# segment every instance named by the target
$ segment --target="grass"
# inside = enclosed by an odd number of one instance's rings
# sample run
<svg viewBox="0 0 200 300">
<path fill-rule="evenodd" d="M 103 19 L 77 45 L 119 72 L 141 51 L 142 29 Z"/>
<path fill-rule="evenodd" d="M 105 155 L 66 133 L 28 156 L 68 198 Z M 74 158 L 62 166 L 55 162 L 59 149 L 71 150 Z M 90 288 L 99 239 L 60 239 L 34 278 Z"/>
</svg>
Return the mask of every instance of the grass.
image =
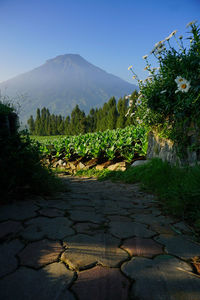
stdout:
<svg viewBox="0 0 200 300">
<path fill-rule="evenodd" d="M 100 180 L 104 180 L 109 179 L 115 181 L 119 181 L 127 183 L 133 183 L 140 182 L 143 189 L 144 189 L 157 195 L 160 202 L 165 212 L 181 218 L 187 221 L 195 227 L 200 232 L 200 166 L 188 167 L 181 168 L 169 165 L 167 162 L 163 162 L 159 159 L 153 159 L 148 163 L 140 166 L 128 168 L 126 171 L 107 171 L 109 170 L 97 171 L 92 169 L 85 171 L 82 170 L 76 173 L 77 176 L 95 176 Z"/>
</svg>

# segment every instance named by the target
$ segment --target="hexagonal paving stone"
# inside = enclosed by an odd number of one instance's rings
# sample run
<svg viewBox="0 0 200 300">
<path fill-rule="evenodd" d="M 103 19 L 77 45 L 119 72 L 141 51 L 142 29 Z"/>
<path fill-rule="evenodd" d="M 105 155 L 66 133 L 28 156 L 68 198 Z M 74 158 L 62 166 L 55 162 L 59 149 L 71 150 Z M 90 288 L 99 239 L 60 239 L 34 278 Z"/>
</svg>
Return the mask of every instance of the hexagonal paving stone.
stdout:
<svg viewBox="0 0 200 300">
<path fill-rule="evenodd" d="M 60 244 L 59 242 L 49 241 L 45 239 L 44 240 L 31 243 L 30 243 L 17 255 L 19 256 L 21 265 L 27 266 L 35 268 L 39 268 L 50 263 L 56 262 L 60 254 L 64 249 L 63 248 Z"/>
<path fill-rule="evenodd" d="M 125 238 L 137 236 L 140 237 L 151 237 L 156 234 L 155 232 L 148 229 L 146 225 L 134 222 L 110 222 L 109 226 L 110 226 L 109 232 L 116 236 L 117 237 L 121 238 Z"/>
<path fill-rule="evenodd" d="M 133 299 L 150 300 L 154 299 L 159 300 L 167 300 L 171 299 L 176 300 L 200 300 L 200 278 L 197 278 L 192 272 L 191 266 L 186 263 L 171 256 L 167 255 L 160 255 L 153 259 L 153 260 L 145 258 L 133 258 L 128 262 L 123 264 L 121 268 L 122 272 L 135 281 L 132 287 L 131 295 Z"/>
<path fill-rule="evenodd" d="M 87 206 L 79 206 L 75 207 L 71 207 L 68 211 L 70 213 L 77 212 L 77 213 L 81 211 L 84 212 L 88 212 L 95 213 L 95 207 Z"/>
<path fill-rule="evenodd" d="M 136 214 L 138 215 L 134 215 L 134 220 L 137 222 L 145 224 L 150 225 L 157 223 L 161 224 L 160 223 L 161 219 L 160 221 L 159 217 L 154 216 L 150 214 L 146 215 L 148 214 Z"/>
<path fill-rule="evenodd" d="M 102 206 L 101 208 L 97 208 L 96 212 L 97 210 L 97 212 L 102 214 L 104 215 L 111 214 L 115 215 L 113 214 L 118 215 L 125 215 L 125 216 L 129 214 L 128 210 L 116 207 L 110 207 Z"/>
<path fill-rule="evenodd" d="M 97 266 L 91 269 L 83 271 L 78 274 L 78 278 L 72 287 L 72 290 L 78 295 L 78 299 L 83 300 L 101 300 L 105 299 L 126 300 L 128 299 L 129 283 L 128 279 L 122 275 L 118 268 L 106 268 L 99 266 Z"/>
<path fill-rule="evenodd" d="M 1 299 L 11 300 L 15 299 L 24 300 L 61 300 L 65 299 L 70 300 L 75 300 L 73 294 L 66 289 L 71 283 L 73 281 L 74 273 L 66 268 L 62 263 L 53 263 L 43 268 L 38 271 L 28 268 L 22 267 L 12 274 L 6 277 L 0 281 L 0 295 Z"/>
<path fill-rule="evenodd" d="M 104 232 L 107 227 L 105 226 L 107 225 L 104 225 L 100 226 L 102 225 L 86 222 L 82 223 L 76 223 L 73 227 L 78 233 L 82 233 L 91 235 L 95 235 L 95 234 L 100 232 Z"/>
<path fill-rule="evenodd" d="M 1 244 L 0 247 L 0 277 L 10 273 L 16 269 L 18 265 L 18 264 L 17 260 L 15 256 L 24 246 L 21 242 L 17 240 L 10 241 L 12 242 Z"/>
<path fill-rule="evenodd" d="M 21 232 L 22 237 L 31 241 L 39 240 L 45 237 L 49 237 L 47 238 L 52 239 L 58 240 L 75 233 L 73 229 L 69 226 L 73 223 L 64 217 L 59 217 L 48 219 L 50 218 L 41 217 L 37 217 L 25 223 L 29 226 Z"/>
<path fill-rule="evenodd" d="M 93 204 L 91 200 L 89 199 L 70 199 L 70 203 L 72 207 L 76 207 L 79 208 L 81 206 L 88 207 L 86 208 L 91 207 L 92 209 L 93 205 Z"/>
<path fill-rule="evenodd" d="M 19 231 L 23 229 L 23 227 L 20 222 L 14 221 L 6 221 L 1 223 L 0 224 L 0 238 L 2 238 L 10 234 L 14 235 L 15 234 L 19 232 Z"/>
<path fill-rule="evenodd" d="M 116 222 L 114 221 L 119 222 L 131 222 L 131 218 L 127 217 L 128 216 L 113 215 L 107 215 L 107 219 L 108 219 L 113 222 Z"/>
<path fill-rule="evenodd" d="M 151 214 L 151 209 L 147 208 L 133 208 L 135 209 L 131 209 L 131 217 L 137 216 L 139 214 L 148 215 L 146 214 Z"/>
<path fill-rule="evenodd" d="M 187 234 L 193 234 L 192 230 L 183 222 L 178 222 L 174 224 L 173 225 L 172 227 L 184 234 L 186 233 Z"/>
<path fill-rule="evenodd" d="M 67 210 L 69 208 L 69 204 L 67 200 L 66 201 L 60 200 L 49 199 L 47 202 L 47 206 L 50 207 L 57 208 L 63 210 Z"/>
<path fill-rule="evenodd" d="M 134 216 L 134 220 L 137 222 L 142 223 L 149 225 L 156 224 L 164 225 L 168 225 L 174 222 L 173 221 L 173 220 L 168 217 L 163 216 L 159 215 L 161 216 L 155 216 L 151 214 L 148 215 L 144 214 L 139 214 Z"/>
<path fill-rule="evenodd" d="M 173 230 L 172 229 L 171 225 L 162 224 L 156 223 L 152 223 L 151 225 L 150 223 L 150 228 L 159 234 L 175 235 L 178 235 L 176 234 L 178 233 Z"/>
<path fill-rule="evenodd" d="M 31 218 L 35 216 L 36 216 L 36 210 L 38 210 L 38 207 L 32 203 L 30 202 L 19 202 L 17 203 L 12 203 L 8 205 L 3 205 L 1 206 L 0 215 L 0 221 L 3 221 L 11 219 L 14 220 L 23 220 Z"/>
<path fill-rule="evenodd" d="M 122 248 L 129 252 L 130 255 L 133 256 L 139 256 L 150 257 L 150 258 L 156 255 L 161 254 L 163 253 L 162 246 L 151 239 L 145 239 L 137 237 L 135 238 L 128 239 L 124 241 L 122 246 L 120 247 Z"/>
<path fill-rule="evenodd" d="M 151 210 L 151 214 L 155 216 L 157 216 L 161 215 L 161 210 L 159 210 L 159 208 L 152 206 L 148 208 Z"/>
<path fill-rule="evenodd" d="M 75 221 L 84 221 L 89 222 L 100 223 L 104 221 L 105 219 L 102 215 L 98 214 L 94 213 L 96 212 L 84 211 L 83 211 L 74 210 L 70 211 L 70 218 Z"/>
<path fill-rule="evenodd" d="M 36 197 L 35 201 L 33 198 L 34 202 L 34 204 L 35 204 L 40 207 L 47 207 L 48 205 L 48 200 L 47 200 L 42 197 Z"/>
<path fill-rule="evenodd" d="M 87 268 L 92 266 L 98 263 L 104 266 L 113 267 L 117 267 L 120 263 L 128 258 L 128 254 L 123 250 L 118 247 L 119 243 L 119 240 L 107 234 L 98 234 L 94 236 L 90 236 L 82 234 L 77 234 L 77 235 L 65 239 L 66 244 L 68 249 L 62 254 L 61 259 L 63 261 L 69 265 L 70 269 L 74 269 L 79 270 Z"/>
<path fill-rule="evenodd" d="M 138 199 L 134 197 L 132 201 L 132 208 L 130 208 L 130 211 L 134 213 L 134 209 L 144 209 L 148 206 L 146 204 L 142 202 L 140 198 L 138 198 Z"/>
<path fill-rule="evenodd" d="M 183 259 L 189 259 L 196 256 L 200 256 L 200 244 L 198 244 L 189 240 L 186 239 L 186 236 L 172 236 L 162 234 L 154 239 L 166 247 L 166 251 L 170 254 L 177 256 Z"/>
<path fill-rule="evenodd" d="M 65 212 L 66 211 L 62 211 L 55 208 L 43 208 L 39 210 L 39 213 L 42 215 L 49 217 L 55 217 L 64 216 Z"/>
<path fill-rule="evenodd" d="M 128 199 L 128 200 L 127 202 L 124 198 L 121 202 L 120 200 L 118 201 L 117 202 L 117 203 L 119 207 L 119 208 L 124 209 L 128 209 L 133 208 L 133 206 L 131 200 L 132 199 Z"/>
</svg>

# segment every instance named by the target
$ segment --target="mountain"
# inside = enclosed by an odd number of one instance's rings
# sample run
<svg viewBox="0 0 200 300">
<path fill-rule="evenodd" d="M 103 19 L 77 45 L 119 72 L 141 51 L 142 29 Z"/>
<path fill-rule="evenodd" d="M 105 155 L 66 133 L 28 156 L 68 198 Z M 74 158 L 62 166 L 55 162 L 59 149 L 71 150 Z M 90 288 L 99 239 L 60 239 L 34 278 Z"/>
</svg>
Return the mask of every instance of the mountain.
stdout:
<svg viewBox="0 0 200 300">
<path fill-rule="evenodd" d="M 115 96 L 117 100 L 125 95 L 129 94 L 138 87 L 125 81 L 116 76 L 110 74 L 90 63 L 77 54 L 64 54 L 48 60 L 42 65 L 28 72 L 24 73 L 4 82 L 0 83 L 0 88 L 2 93 L 6 92 L 6 95 L 17 101 L 20 105 L 20 120 L 24 122 L 29 118 L 31 114 L 34 116 L 37 108 L 48 107 L 51 113 L 60 114 L 64 116 L 69 115 L 77 103 L 87 114 L 92 107 L 98 107 L 107 102 L 110 97 Z"/>
</svg>

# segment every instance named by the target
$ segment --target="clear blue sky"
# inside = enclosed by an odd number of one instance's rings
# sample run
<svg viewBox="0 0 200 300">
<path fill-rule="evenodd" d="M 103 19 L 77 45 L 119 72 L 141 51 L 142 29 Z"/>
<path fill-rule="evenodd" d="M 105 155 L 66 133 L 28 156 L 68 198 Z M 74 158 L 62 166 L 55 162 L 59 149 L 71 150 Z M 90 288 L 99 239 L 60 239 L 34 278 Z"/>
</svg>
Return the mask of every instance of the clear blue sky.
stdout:
<svg viewBox="0 0 200 300">
<path fill-rule="evenodd" d="M 1 40 L 0 53 L 0 82 L 8 79 L 37 67 L 42 64 L 48 59 L 52 58 L 58 55 L 70 53 L 78 53 L 90 62 L 110 73 L 114 74 L 130 82 L 135 83 L 131 77 L 131 73 L 127 69 L 129 65 L 133 66 L 139 76 L 144 79 L 146 74 L 143 70 L 145 66 L 142 56 L 149 53 L 152 49 L 155 43 L 169 35 L 173 30 L 177 29 L 179 34 L 184 34 L 187 30 L 185 27 L 188 22 L 196 19 L 200 24 L 200 0 L 117 0 L 0 0 L 0 36 Z"/>
</svg>

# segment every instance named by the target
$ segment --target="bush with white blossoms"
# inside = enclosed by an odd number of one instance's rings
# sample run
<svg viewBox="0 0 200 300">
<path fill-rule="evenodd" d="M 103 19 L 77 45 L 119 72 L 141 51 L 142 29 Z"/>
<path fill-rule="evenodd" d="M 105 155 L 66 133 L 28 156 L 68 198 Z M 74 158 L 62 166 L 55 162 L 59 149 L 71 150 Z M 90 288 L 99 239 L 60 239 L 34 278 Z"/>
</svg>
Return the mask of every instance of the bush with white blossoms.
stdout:
<svg viewBox="0 0 200 300">
<path fill-rule="evenodd" d="M 191 124 L 199 130 L 200 126 L 200 28 L 196 22 L 190 22 L 187 26 L 190 30 L 188 38 L 190 42 L 188 47 L 184 46 L 183 37 L 181 36 L 177 37 L 177 31 L 175 30 L 163 40 L 155 44 L 154 49 L 149 53 L 157 59 L 159 66 L 158 68 L 152 68 L 148 54 L 142 57 L 146 62 L 145 70 L 149 71 L 149 77 L 143 81 L 139 80 L 138 76 L 136 75 L 132 66 L 129 67 L 133 74 L 133 78 L 137 79 L 140 90 L 138 99 L 136 100 L 137 112 L 134 117 L 152 128 L 159 128 L 161 134 L 166 137 L 170 138 L 178 143 L 183 143 L 183 135 L 187 136 L 185 130 L 191 130 Z M 176 43 L 177 47 L 172 46 L 172 40 Z"/>
</svg>

